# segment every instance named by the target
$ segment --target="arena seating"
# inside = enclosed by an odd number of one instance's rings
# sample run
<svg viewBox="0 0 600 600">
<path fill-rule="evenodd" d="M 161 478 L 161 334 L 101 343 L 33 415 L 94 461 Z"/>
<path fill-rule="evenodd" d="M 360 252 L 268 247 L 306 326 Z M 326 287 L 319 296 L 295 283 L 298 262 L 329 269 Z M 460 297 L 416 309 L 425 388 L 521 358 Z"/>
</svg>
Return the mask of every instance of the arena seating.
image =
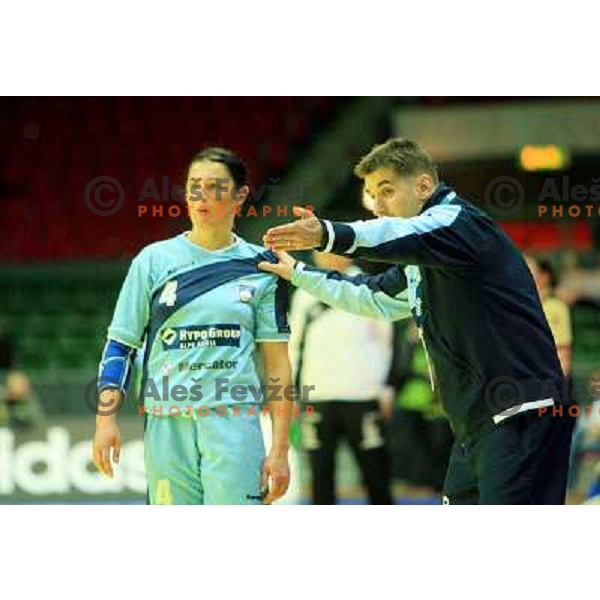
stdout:
<svg viewBox="0 0 600 600">
<path fill-rule="evenodd" d="M 1 106 L 0 135 L 0 200 L 4 223 L 0 249 L 0 261 L 111 258 L 130 255 L 146 243 L 168 235 L 181 225 L 168 218 L 140 218 L 137 211 L 145 181 L 154 180 L 162 198 L 163 181 L 168 181 L 167 190 L 182 183 L 189 157 L 207 144 L 224 145 L 238 151 L 250 165 L 253 184 L 257 186 L 281 174 L 318 128 L 332 113 L 337 100 L 323 97 L 281 97 L 179 98 L 175 97 L 75 98 L 50 98 L 4 99 Z M 85 190 L 90 182 L 101 176 L 111 176 L 118 180 L 124 191 L 124 204 L 117 214 L 109 217 L 93 213 L 85 202 Z"/>
</svg>

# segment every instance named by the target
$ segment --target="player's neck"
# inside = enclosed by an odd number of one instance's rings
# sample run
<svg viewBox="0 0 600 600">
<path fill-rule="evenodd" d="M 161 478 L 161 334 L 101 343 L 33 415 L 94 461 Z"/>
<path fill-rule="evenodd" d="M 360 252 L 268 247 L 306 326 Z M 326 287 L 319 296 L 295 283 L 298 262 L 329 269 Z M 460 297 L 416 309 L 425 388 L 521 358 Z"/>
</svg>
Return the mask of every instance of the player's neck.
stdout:
<svg viewBox="0 0 600 600">
<path fill-rule="evenodd" d="M 200 246 L 204 249 L 211 251 L 227 247 L 234 243 L 235 238 L 232 232 L 229 228 L 219 229 L 194 228 L 188 233 L 188 239 L 193 243 Z"/>
</svg>

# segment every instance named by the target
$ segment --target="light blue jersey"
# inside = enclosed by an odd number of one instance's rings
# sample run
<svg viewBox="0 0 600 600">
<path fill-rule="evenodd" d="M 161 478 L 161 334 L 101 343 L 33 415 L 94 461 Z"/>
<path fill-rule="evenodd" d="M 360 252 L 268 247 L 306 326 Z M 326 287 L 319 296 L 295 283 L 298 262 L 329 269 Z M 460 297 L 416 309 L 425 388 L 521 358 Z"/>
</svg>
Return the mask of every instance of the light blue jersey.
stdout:
<svg viewBox="0 0 600 600">
<path fill-rule="evenodd" d="M 190 241 L 186 233 L 147 246 L 133 259 L 119 296 L 112 321 L 108 329 L 108 338 L 142 351 L 140 360 L 143 373 L 140 392 L 149 414 L 166 415 L 176 405 L 182 412 L 200 407 L 263 402 L 265 397 L 254 359 L 257 342 L 286 341 L 289 336 L 287 317 L 288 293 L 286 283 L 273 275 L 259 270 L 257 264 L 263 260 L 276 261 L 275 255 L 236 236 L 233 245 L 214 251 L 208 251 Z"/>
</svg>

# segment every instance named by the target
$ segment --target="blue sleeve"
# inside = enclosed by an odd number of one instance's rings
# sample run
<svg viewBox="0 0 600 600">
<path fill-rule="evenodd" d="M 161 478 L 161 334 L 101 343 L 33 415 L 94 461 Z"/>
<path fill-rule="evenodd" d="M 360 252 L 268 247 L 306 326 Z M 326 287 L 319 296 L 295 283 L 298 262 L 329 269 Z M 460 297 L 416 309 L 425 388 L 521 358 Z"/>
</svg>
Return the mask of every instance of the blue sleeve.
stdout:
<svg viewBox="0 0 600 600">
<path fill-rule="evenodd" d="M 469 219 L 463 206 L 457 204 L 436 205 L 417 216 L 411 218 L 387 217 L 350 223 L 330 222 L 323 219 L 324 241 L 320 249 L 330 252 L 355 256 L 378 261 L 431 266 L 460 267 L 472 266 L 478 262 L 477 245 L 478 234 L 474 235 Z"/>
<path fill-rule="evenodd" d="M 125 393 L 128 389 L 131 373 L 132 365 L 136 352 L 135 348 L 130 347 L 112 339 L 108 339 L 105 346 L 99 368 L 97 388 L 99 392 L 105 389 L 112 388 L 119 389 Z"/>
<path fill-rule="evenodd" d="M 320 269 L 297 262 L 292 273 L 291 282 L 326 304 L 335 308 L 358 315 L 390 321 L 411 317 L 407 295 L 407 283 L 403 271 L 397 266 L 391 268 L 382 274 L 373 276 L 362 274 L 350 276 L 331 270 Z"/>
<path fill-rule="evenodd" d="M 120 342 L 128 346 L 138 349 L 142 347 L 144 337 L 150 314 L 150 305 L 151 295 L 150 291 L 149 270 L 146 255 L 142 252 L 133 259 L 119 295 L 111 324 L 108 329 L 107 337 Z"/>
<path fill-rule="evenodd" d="M 266 341 L 286 341 L 289 339 L 290 329 L 288 322 L 289 296 L 288 289 L 288 282 L 282 279 L 273 277 L 269 277 L 269 281 L 264 292 L 261 295 L 256 308 L 256 324 L 255 339 L 257 342 Z"/>
</svg>

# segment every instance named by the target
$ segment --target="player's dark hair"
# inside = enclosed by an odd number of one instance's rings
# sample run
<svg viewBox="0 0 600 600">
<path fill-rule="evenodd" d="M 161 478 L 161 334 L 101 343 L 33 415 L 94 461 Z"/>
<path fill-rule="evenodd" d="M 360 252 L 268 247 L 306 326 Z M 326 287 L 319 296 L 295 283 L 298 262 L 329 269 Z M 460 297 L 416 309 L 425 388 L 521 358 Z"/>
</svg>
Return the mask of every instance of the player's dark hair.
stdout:
<svg viewBox="0 0 600 600">
<path fill-rule="evenodd" d="M 362 157 L 354 170 L 355 175 L 362 178 L 381 168 L 391 168 L 400 175 L 415 175 L 425 173 L 431 175 L 435 182 L 439 182 L 437 168 L 430 155 L 415 142 L 404 138 L 393 138 L 372 148 L 369 153 Z"/>
<path fill-rule="evenodd" d="M 558 284 L 558 280 L 555 269 L 550 261 L 546 259 L 538 260 L 538 267 L 539 271 L 547 275 L 549 280 L 550 289 L 554 290 Z"/>
<path fill-rule="evenodd" d="M 190 168 L 193 163 L 205 161 L 216 162 L 225 165 L 234 181 L 237 188 L 243 187 L 248 184 L 249 176 L 248 168 L 244 161 L 234 152 L 226 148 L 218 147 L 207 147 L 193 156 L 190 162 Z"/>
</svg>

